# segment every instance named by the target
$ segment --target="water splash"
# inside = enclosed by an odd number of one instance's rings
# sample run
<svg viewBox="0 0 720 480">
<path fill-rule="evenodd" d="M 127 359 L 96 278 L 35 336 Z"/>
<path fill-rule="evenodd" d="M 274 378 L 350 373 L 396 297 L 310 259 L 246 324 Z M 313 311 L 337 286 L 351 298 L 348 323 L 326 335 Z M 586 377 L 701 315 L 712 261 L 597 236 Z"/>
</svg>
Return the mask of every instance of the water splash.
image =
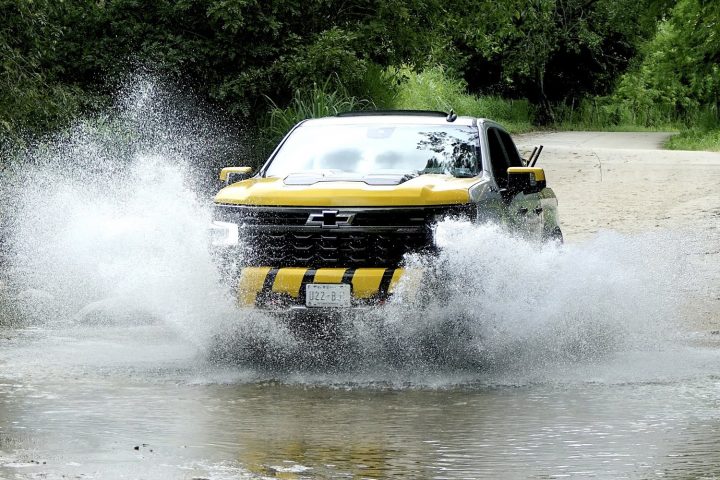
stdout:
<svg viewBox="0 0 720 480">
<path fill-rule="evenodd" d="M 549 364 L 565 364 L 596 359 L 622 349 L 655 348 L 674 335 L 679 302 L 677 287 L 685 277 L 679 240 L 668 234 L 643 235 L 631 237 L 608 232 L 582 244 L 540 244 L 512 236 L 493 225 L 471 225 L 467 223 L 447 222 L 439 226 L 447 237 L 446 246 L 436 258 L 409 258 L 408 267 L 428 270 L 436 281 L 427 283 L 420 293 L 421 305 L 408 311 L 403 305 L 390 305 L 383 314 L 389 319 L 381 337 L 395 345 L 393 352 L 401 351 L 405 363 L 430 363 L 459 368 L 468 367 L 495 370 L 507 368 L 543 368 Z M 672 258 L 657 256 L 655 252 L 658 240 L 677 247 Z"/>
<path fill-rule="evenodd" d="M 677 321 L 684 294 L 681 287 L 688 279 L 681 242 L 670 233 L 629 236 L 606 232 L 583 244 L 540 244 L 516 237 L 494 225 L 476 225 L 449 220 L 439 226 L 449 242 L 437 256 L 408 256 L 406 268 L 424 273 L 422 286 L 400 284 L 399 300 L 367 312 L 339 314 L 329 319 L 329 332 L 312 328 L 313 335 L 307 336 L 307 325 L 293 328 L 293 319 L 284 323 L 261 316 L 248 323 L 236 324 L 232 333 L 218 338 L 213 352 L 220 361 L 269 366 L 275 371 L 306 382 L 320 372 L 337 374 L 345 381 L 373 378 L 377 381 L 424 383 L 435 375 L 474 381 L 480 376 L 535 374 L 549 368 L 568 367 L 604 359 L 620 351 L 653 350 L 663 348 L 677 335 Z M 656 256 L 656 243 L 663 242 L 673 255 Z"/>
<path fill-rule="evenodd" d="M 9 233 L 5 243 L 10 282 L 18 292 L 15 305 L 26 320 L 48 326 L 70 323 L 145 322 L 160 319 L 176 326 L 190 338 L 205 338 L 207 305 L 228 305 L 216 287 L 219 281 L 208 250 L 206 228 L 210 220 L 209 202 L 201 185 L 208 189 L 208 165 L 238 149 L 222 124 L 203 114 L 177 91 L 161 87 L 151 79 L 138 78 L 119 94 L 119 103 L 107 113 L 80 122 L 69 131 L 23 152 L 6 175 L 2 194 L 8 209 Z M 188 112 L 195 112 L 195 118 L 188 118 Z"/>
<path fill-rule="evenodd" d="M 668 232 L 629 236 L 608 232 L 580 244 L 539 244 L 512 236 L 496 226 L 448 221 L 438 226 L 446 247 L 436 256 L 408 256 L 407 269 L 423 271 L 426 280 L 417 292 L 408 284 L 403 298 L 368 312 L 317 317 L 304 324 L 236 309 L 207 247 L 209 170 L 240 149 L 220 123 L 207 116 L 190 116 L 191 110 L 152 80 L 140 79 L 121 92 L 119 103 L 105 115 L 78 123 L 69 133 L 23 153 L 19 167 L 6 176 L 2 194 L 10 216 L 9 235 L 5 246 L 13 306 L 29 321 L 46 327 L 160 324 L 191 340 L 211 363 L 266 373 L 265 378 L 329 380 L 322 375 L 338 375 L 342 382 L 427 382 L 436 377 L 474 379 L 497 371 L 515 375 L 522 371 L 588 362 L 623 350 L 655 348 L 672 332 L 687 279 L 682 242 Z M 661 242 L 665 255 L 656 253 Z"/>
</svg>

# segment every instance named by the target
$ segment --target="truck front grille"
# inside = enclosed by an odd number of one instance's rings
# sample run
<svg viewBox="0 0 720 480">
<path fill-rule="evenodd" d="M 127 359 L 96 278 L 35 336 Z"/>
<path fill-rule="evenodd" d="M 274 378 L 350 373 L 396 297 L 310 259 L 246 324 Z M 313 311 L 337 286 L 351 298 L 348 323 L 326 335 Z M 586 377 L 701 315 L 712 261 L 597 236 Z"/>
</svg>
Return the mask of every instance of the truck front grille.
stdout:
<svg viewBox="0 0 720 480">
<path fill-rule="evenodd" d="M 260 266 L 265 265 L 294 267 L 386 267 L 399 265 L 405 253 L 425 249 L 431 245 L 431 238 L 428 231 L 423 230 L 410 233 L 386 232 L 381 233 L 356 231 L 346 232 L 337 230 L 331 231 L 275 231 L 247 232 L 242 238 L 243 248 L 242 263 L 249 266 Z"/>
<path fill-rule="evenodd" d="M 332 267 L 394 267 L 399 265 L 406 253 L 432 249 L 432 226 L 441 216 L 470 217 L 477 216 L 473 205 L 380 208 L 262 207 L 218 205 L 215 210 L 215 220 L 240 224 L 240 236 L 241 250 L 238 260 L 244 266 L 302 267 L 315 268 Z M 318 220 L 326 210 L 337 212 L 337 217 L 343 219 L 343 224 L 326 225 Z"/>
</svg>

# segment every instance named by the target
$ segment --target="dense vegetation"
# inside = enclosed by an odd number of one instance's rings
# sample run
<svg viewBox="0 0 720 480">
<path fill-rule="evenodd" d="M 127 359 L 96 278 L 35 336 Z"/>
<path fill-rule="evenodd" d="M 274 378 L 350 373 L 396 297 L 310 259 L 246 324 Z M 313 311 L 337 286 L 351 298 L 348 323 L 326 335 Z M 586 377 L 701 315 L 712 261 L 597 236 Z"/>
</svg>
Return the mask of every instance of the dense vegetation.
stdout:
<svg viewBox="0 0 720 480">
<path fill-rule="evenodd" d="M 219 106 L 237 122 L 257 129 L 268 144 L 299 118 L 356 108 L 434 108 L 496 118 L 521 131 L 540 124 L 590 128 L 688 128 L 683 146 L 701 141 L 706 148 L 718 148 L 718 107 L 720 103 L 720 2 L 693 0 L 446 0 L 158 0 L 150 3 L 137 0 L 56 1 L 52 0 L 0 0 L 0 136 L 15 142 L 64 127 L 80 114 L 103 108 L 130 72 L 145 69 L 192 90 L 207 102 Z"/>
</svg>

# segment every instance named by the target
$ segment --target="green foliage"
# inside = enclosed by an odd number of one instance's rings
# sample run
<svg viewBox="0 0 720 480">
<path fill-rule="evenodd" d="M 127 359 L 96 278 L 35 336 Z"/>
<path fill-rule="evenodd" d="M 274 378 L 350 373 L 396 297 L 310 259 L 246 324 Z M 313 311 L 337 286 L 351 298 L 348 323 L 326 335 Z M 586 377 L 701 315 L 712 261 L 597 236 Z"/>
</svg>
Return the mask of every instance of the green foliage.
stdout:
<svg viewBox="0 0 720 480">
<path fill-rule="evenodd" d="M 336 78 L 351 82 L 354 88 L 360 87 L 359 81 L 365 76 L 368 60 L 358 57 L 356 45 L 359 35 L 355 33 L 350 33 L 335 27 L 320 33 L 312 42 L 287 61 L 285 73 L 289 85 L 295 89 L 307 89 L 330 78 Z"/>
<path fill-rule="evenodd" d="M 664 8 L 649 8 L 659 2 L 652 0 L 511 0 L 500 2 L 485 0 L 473 0 L 469 9 L 485 14 L 482 22 L 471 16 L 457 21 L 463 34 L 458 40 L 460 48 L 469 52 L 465 72 L 471 88 L 528 98 L 538 107 L 537 120 L 544 124 L 554 120 L 551 102 L 571 103 L 587 96 L 608 94 L 616 78 L 625 71 L 636 52 L 637 45 L 654 32 L 654 19 Z"/>
<path fill-rule="evenodd" d="M 720 120 L 717 113 L 720 100 L 720 32 L 717 27 L 720 23 L 720 5 L 716 2 L 703 2 L 696 0 L 679 0 L 668 13 L 667 18 L 660 23 L 653 38 L 641 46 L 641 54 L 630 71 L 621 77 L 613 94 L 606 97 L 582 100 L 576 108 L 561 113 L 562 125 L 602 128 L 628 127 L 658 129 L 675 129 L 685 126 L 685 131 L 671 140 L 670 145 L 679 148 L 703 145 L 708 148 L 712 146 Z"/>
<path fill-rule="evenodd" d="M 304 2 L 297 0 L 275 0 L 267 2 L 252 0 L 162 0 L 154 2 L 120 0 L 94 2 L 38 0 L 0 0 L 0 136 L 21 136 L 24 129 L 39 132 L 56 129 L 84 111 L 98 107 L 111 96 L 130 72 L 144 68 L 190 87 L 206 99 L 219 104 L 238 120 L 256 122 L 268 110 L 267 96 L 285 107 L 301 92 L 308 92 L 331 77 L 336 88 L 347 91 L 350 97 L 392 97 L 392 86 L 379 74 L 386 65 L 406 62 L 417 65 L 426 61 L 426 48 L 436 43 L 436 27 L 444 13 L 441 0 L 362 0 L 341 4 L 327 0 Z"/>
<path fill-rule="evenodd" d="M 64 30 L 52 21 L 53 5 L 49 0 L 0 0 L 0 86 L 0 138 L 18 142 L 25 136 L 39 133 L 66 123 L 94 98 L 75 85 L 56 83 L 56 78 L 61 72 L 61 67 L 53 63 Z"/>
<path fill-rule="evenodd" d="M 701 122 L 707 112 L 718 112 L 720 95 L 720 2 L 695 0 L 479 0 L 359 0 L 350 2 L 283 0 L 161 0 L 150 2 L 123 0 L 88 2 L 76 0 L 0 0 L 0 137 L 15 139 L 63 127 L 76 116 L 104 105 L 130 71 L 145 68 L 185 85 L 251 128 L 261 126 L 265 137 L 276 138 L 299 119 L 342 110 L 373 107 L 448 110 L 496 119 L 515 130 L 528 130 L 532 123 L 593 128 L 656 127 Z"/>
<path fill-rule="evenodd" d="M 364 110 L 396 108 L 395 104 L 399 81 L 395 72 L 382 68 L 376 64 L 368 63 L 363 76 L 355 81 L 354 90 L 361 93 L 355 96 L 341 83 L 339 75 L 331 75 L 322 82 L 317 82 L 308 88 L 298 88 L 287 106 L 282 107 L 268 97 L 270 109 L 261 126 L 261 149 L 267 154 L 293 126 L 304 119 L 335 115 L 342 112 Z"/>
<path fill-rule="evenodd" d="M 710 130 L 705 130 L 687 129 L 669 139 L 664 147 L 675 150 L 696 150 L 720 152 L 720 129 Z"/>
<path fill-rule="evenodd" d="M 308 89 L 334 75 L 355 95 L 371 61 L 383 65 L 403 61 L 420 62 L 425 45 L 432 43 L 435 32 L 432 26 L 442 12 L 439 0 L 402 1 L 398 0 L 359 0 L 341 5 L 327 0 L 308 2 L 285 0 L 262 2 L 251 0 L 192 0 L 145 2 L 134 0 L 115 0 L 78 6 L 69 1 L 62 21 L 72 25 L 65 38 L 80 59 L 76 64 L 77 74 L 89 79 L 120 78 L 138 61 L 149 64 L 163 72 L 176 75 L 212 100 L 220 102 L 232 113 L 242 117 L 255 117 L 266 105 L 265 97 L 270 97 L 281 103 L 289 102 L 297 89 Z M 95 42 L 87 42 L 86 38 L 96 38 Z"/>
<path fill-rule="evenodd" d="M 448 111 L 453 110 L 460 115 L 464 115 L 490 118 L 504 124 L 508 128 L 514 131 L 526 131 L 530 129 L 533 118 L 532 109 L 526 100 L 509 100 L 494 96 L 480 96 L 469 94 L 465 83 L 462 79 L 452 78 L 442 67 L 433 67 L 417 73 L 407 67 L 397 69 L 391 69 L 395 77 L 401 78 L 392 108 L 399 109 L 411 109 Z"/>
<path fill-rule="evenodd" d="M 383 68 L 376 64 L 369 64 L 361 83 L 357 91 L 358 97 L 369 99 L 379 109 L 391 109 L 395 108 L 396 99 L 403 79 L 399 75 L 399 69 L 395 68 Z"/>
<path fill-rule="evenodd" d="M 675 111 L 661 105 L 646 105 L 641 108 L 617 101 L 613 96 L 586 98 L 576 103 L 566 104 L 559 104 L 555 106 L 556 127 L 567 130 L 616 130 L 631 131 L 654 130 L 677 130 L 677 123 Z"/>
<path fill-rule="evenodd" d="M 529 131 L 532 124 L 532 109 L 526 100 L 509 100 L 491 96 L 476 96 L 468 93 L 464 81 L 449 76 L 442 67 L 434 67 L 417 72 L 406 66 L 381 70 L 374 68 L 363 79 L 361 90 L 369 94 L 365 97 L 352 96 L 335 77 L 305 90 L 298 89 L 287 107 L 280 107 L 271 100 L 271 109 L 262 130 L 266 151 L 275 145 L 295 124 L 304 119 L 333 115 L 341 112 L 374 109 L 394 109 L 454 111 L 460 115 L 465 115 L 491 118 L 502 123 L 512 131 Z"/>
<path fill-rule="evenodd" d="M 716 118 L 720 99 L 720 8 L 718 2 L 702 2 L 698 0 L 679 0 L 666 20 L 660 25 L 654 38 L 644 46 L 642 60 L 636 68 L 622 77 L 615 94 L 616 101 L 636 110 L 648 109 L 658 105 L 675 113 L 676 120 L 690 124 L 695 123 L 708 113 L 703 108 L 712 107 Z"/>
<path fill-rule="evenodd" d="M 370 94 L 365 98 L 353 96 L 340 83 L 337 78 L 332 78 L 321 85 L 316 84 L 309 90 L 298 89 L 287 107 L 281 108 L 270 99 L 271 108 L 262 130 L 266 151 L 275 145 L 295 124 L 305 119 L 334 115 L 340 112 L 375 109 L 394 109 L 454 111 L 460 115 L 464 115 L 491 118 L 502 123 L 512 131 L 529 131 L 532 124 L 532 110 L 528 102 L 523 100 L 509 100 L 491 96 L 476 96 L 468 93 L 464 81 L 450 77 L 442 67 L 432 67 L 418 73 L 406 66 L 399 68 L 390 68 L 383 71 L 376 69 L 363 81 L 365 92 L 381 92 L 379 96 Z"/>
<path fill-rule="evenodd" d="M 310 90 L 297 90 L 289 105 L 284 108 L 279 107 L 270 99 L 272 107 L 267 117 L 266 124 L 262 130 L 268 147 L 272 147 L 296 124 L 302 120 L 310 118 L 315 118 L 335 115 L 342 112 L 373 109 L 376 107 L 370 100 L 357 98 L 351 95 L 340 86 L 333 86 L 333 82 L 327 81 L 321 85 L 314 84 Z"/>
<path fill-rule="evenodd" d="M 720 152 L 720 118 L 718 114 L 716 106 L 702 108 L 698 114 L 698 120 L 686 127 L 677 135 L 670 138 L 666 145 L 667 148 L 678 150 L 700 150 Z"/>
</svg>

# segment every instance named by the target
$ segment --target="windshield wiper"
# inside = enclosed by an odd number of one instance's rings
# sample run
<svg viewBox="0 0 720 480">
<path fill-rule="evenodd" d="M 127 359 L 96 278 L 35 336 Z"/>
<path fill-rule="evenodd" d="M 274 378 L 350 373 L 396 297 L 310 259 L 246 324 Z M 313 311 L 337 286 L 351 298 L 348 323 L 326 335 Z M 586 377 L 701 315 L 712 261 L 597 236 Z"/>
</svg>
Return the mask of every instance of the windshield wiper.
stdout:
<svg viewBox="0 0 720 480">
<path fill-rule="evenodd" d="M 411 180 L 423 174 L 421 171 L 414 171 L 408 172 L 402 175 L 400 182 L 401 183 Z"/>
<path fill-rule="evenodd" d="M 425 169 L 417 172 L 418 175 L 434 174 L 443 175 L 450 175 L 456 178 L 471 178 L 476 176 L 479 174 L 467 169 L 456 169 L 434 168 L 429 169 Z"/>
</svg>

